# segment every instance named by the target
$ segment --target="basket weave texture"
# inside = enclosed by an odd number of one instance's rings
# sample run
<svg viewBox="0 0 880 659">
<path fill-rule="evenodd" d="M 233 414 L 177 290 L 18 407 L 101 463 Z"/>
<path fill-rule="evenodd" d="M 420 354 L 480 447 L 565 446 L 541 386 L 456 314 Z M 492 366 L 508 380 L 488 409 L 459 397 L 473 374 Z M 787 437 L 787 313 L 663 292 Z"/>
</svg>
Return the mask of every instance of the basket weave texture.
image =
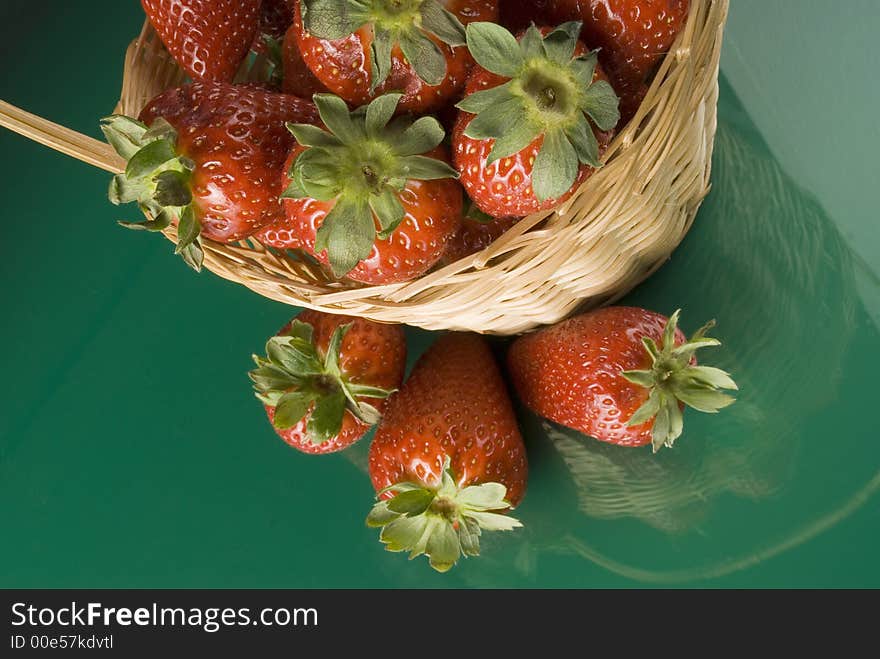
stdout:
<svg viewBox="0 0 880 659">
<path fill-rule="evenodd" d="M 594 307 L 618 299 L 658 268 L 684 238 L 708 189 L 717 107 L 719 59 L 729 0 L 692 0 L 688 22 L 659 70 L 636 116 L 616 137 L 604 155 L 605 166 L 592 175 L 571 198 L 556 209 L 527 216 L 486 249 L 409 282 L 379 286 L 364 286 L 330 280 L 326 272 L 308 259 L 270 249 L 253 240 L 227 245 L 204 241 L 205 267 L 221 277 L 241 284 L 266 297 L 292 305 L 433 329 L 450 329 L 510 335 L 562 319 L 578 307 Z M 185 82 L 185 76 L 165 50 L 148 22 L 126 53 L 122 94 L 115 111 L 134 117 L 157 93 Z M 107 145 L 21 111 L 0 101 L 0 123 L 51 147 L 112 172 L 122 171 L 124 164 Z M 164 235 L 175 242 L 175 229 L 171 226 Z M 249 69 L 255 72 L 262 64 L 258 61 Z"/>
</svg>

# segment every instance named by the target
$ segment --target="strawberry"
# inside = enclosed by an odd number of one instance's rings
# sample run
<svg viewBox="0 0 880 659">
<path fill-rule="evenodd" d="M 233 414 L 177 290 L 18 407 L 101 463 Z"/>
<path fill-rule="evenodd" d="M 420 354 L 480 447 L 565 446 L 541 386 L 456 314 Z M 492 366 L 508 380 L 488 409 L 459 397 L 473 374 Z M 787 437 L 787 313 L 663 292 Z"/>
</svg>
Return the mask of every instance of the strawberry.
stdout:
<svg viewBox="0 0 880 659">
<path fill-rule="evenodd" d="M 600 155 L 610 136 L 599 131 L 611 131 L 618 122 L 618 100 L 596 60 L 577 39 L 580 23 L 565 23 L 555 29 L 530 27 L 517 39 L 503 27 L 490 23 L 472 23 L 467 26 L 467 44 L 477 63 L 467 83 L 466 96 L 457 106 L 461 111 L 453 132 L 454 161 L 468 194 L 480 210 L 494 217 L 521 216 L 551 208 L 572 195 L 579 185 L 600 163 Z"/>
<path fill-rule="evenodd" d="M 282 91 L 305 98 L 311 98 L 314 94 L 326 91 L 326 89 L 306 65 L 301 55 L 296 37 L 297 30 L 296 26 L 291 26 L 286 33 L 282 44 L 281 63 L 283 74 Z"/>
<path fill-rule="evenodd" d="M 556 20 L 583 20 L 582 38 L 590 47 L 600 49 L 599 58 L 608 71 L 621 97 L 622 104 L 630 113 L 633 104 L 637 107 L 644 83 L 673 43 L 686 22 L 689 5 L 688 0 L 549 0 L 549 11 Z"/>
<path fill-rule="evenodd" d="M 405 336 L 401 326 L 381 324 L 368 320 L 305 310 L 266 343 L 266 357 L 253 356 L 257 367 L 249 375 L 254 384 L 257 397 L 264 405 L 269 419 L 279 436 L 288 444 L 305 453 L 321 454 L 339 451 L 356 442 L 379 420 L 387 398 L 403 381 L 406 358 Z"/>
<path fill-rule="evenodd" d="M 496 240 L 521 219 L 517 217 L 493 218 L 480 212 L 474 208 L 462 218 L 461 227 L 450 240 L 446 248 L 442 261 L 447 264 L 455 262 L 465 257 L 483 250 Z"/>
<path fill-rule="evenodd" d="M 663 446 L 670 447 L 682 431 L 684 403 L 703 412 L 716 412 L 735 400 L 719 390 L 738 388 L 728 374 L 717 368 L 696 365 L 694 354 L 699 348 L 720 345 L 719 341 L 704 335 L 715 323 L 709 323 L 695 333 L 688 342 L 677 326 L 680 311 L 667 318 L 654 312 L 632 307 L 608 307 L 583 314 L 516 340 L 510 348 L 508 362 L 511 378 L 524 404 L 539 415 L 603 441 L 624 446 L 639 446 L 651 443 L 655 452 Z"/>
<path fill-rule="evenodd" d="M 462 205 L 462 192 L 455 180 L 457 173 L 445 160 L 439 145 L 445 132 L 433 117 L 401 117 L 391 121 L 401 94 L 388 94 L 377 98 L 366 107 L 350 113 L 342 99 L 327 93 L 314 96 L 325 129 L 303 124 L 289 125 L 300 146 L 292 150 L 286 191 L 282 194 L 287 220 L 269 226 L 258 238 L 277 248 L 300 247 L 331 268 L 334 275 L 365 283 L 378 284 L 406 281 L 424 273 L 440 259 L 449 239 L 459 227 Z"/>
<path fill-rule="evenodd" d="M 445 334 L 420 358 L 405 385 L 390 400 L 369 451 L 369 471 L 378 500 L 367 519 L 368 526 L 383 528 L 379 537 L 389 551 L 410 551 L 410 558 L 427 553 L 431 566 L 442 573 L 452 567 L 460 557 L 478 555 L 481 530 L 510 530 L 522 524 L 501 512 L 518 505 L 525 492 L 528 471 L 525 449 L 506 388 L 485 338 L 471 334 Z"/>
<path fill-rule="evenodd" d="M 241 63 L 247 54 L 258 30 L 261 0 L 141 0 L 145 13 L 165 46 L 180 66 L 195 80 L 205 80 L 231 82 Z"/>
<path fill-rule="evenodd" d="M 213 82 L 196 82 L 163 93 L 151 101 L 140 116 L 140 122 L 117 114 L 102 120 L 102 129 L 109 142 L 127 162 L 126 171 L 113 179 L 109 195 L 113 204 L 136 201 L 152 219 L 143 223 L 122 223 L 126 227 L 153 231 L 162 230 L 173 222 L 178 224 L 177 251 L 191 267 L 199 271 L 202 261 L 201 237 L 226 243 L 243 239 L 265 225 L 276 221 L 284 213 L 277 196 L 280 191 L 278 180 L 285 159 L 294 143 L 294 137 L 285 129 L 285 121 L 314 121 L 317 117 L 313 104 L 293 96 L 272 93 L 251 86 L 243 87 Z"/>
<path fill-rule="evenodd" d="M 498 15 L 498 0 L 299 0 L 293 22 L 298 29 L 299 48 L 307 65 L 328 89 L 354 105 L 361 105 L 388 91 L 399 91 L 404 94 L 400 106 L 400 112 L 424 112 L 441 107 L 460 92 L 473 61 L 465 45 L 464 24 L 476 20 L 495 21 Z"/>
</svg>

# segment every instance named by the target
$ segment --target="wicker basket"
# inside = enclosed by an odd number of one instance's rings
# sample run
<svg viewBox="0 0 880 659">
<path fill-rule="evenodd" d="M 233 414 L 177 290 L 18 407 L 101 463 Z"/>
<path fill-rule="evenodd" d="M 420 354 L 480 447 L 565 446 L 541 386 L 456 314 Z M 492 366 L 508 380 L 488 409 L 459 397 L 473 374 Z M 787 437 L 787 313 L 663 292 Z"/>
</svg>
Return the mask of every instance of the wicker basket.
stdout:
<svg viewBox="0 0 880 659">
<path fill-rule="evenodd" d="M 620 297 L 658 268 L 685 236 L 708 189 L 716 115 L 719 57 L 729 0 L 693 0 L 687 24 L 661 66 L 639 112 L 608 148 L 604 166 L 558 209 L 526 217 L 485 250 L 406 283 L 378 286 L 357 286 L 328 280 L 325 273 L 308 260 L 267 248 L 252 240 L 228 246 L 204 241 L 205 267 L 222 277 L 241 284 L 266 297 L 296 306 L 436 329 L 454 329 L 508 335 L 560 320 L 579 306 L 598 306 Z M 147 23 L 126 54 L 123 88 L 117 111 L 134 116 L 159 92 L 182 83 L 185 78 Z M 0 100 L 0 123 L 62 152 L 114 173 L 122 171 L 123 162 L 106 144 L 26 113 Z M 165 236 L 177 240 L 173 226 Z"/>
</svg>

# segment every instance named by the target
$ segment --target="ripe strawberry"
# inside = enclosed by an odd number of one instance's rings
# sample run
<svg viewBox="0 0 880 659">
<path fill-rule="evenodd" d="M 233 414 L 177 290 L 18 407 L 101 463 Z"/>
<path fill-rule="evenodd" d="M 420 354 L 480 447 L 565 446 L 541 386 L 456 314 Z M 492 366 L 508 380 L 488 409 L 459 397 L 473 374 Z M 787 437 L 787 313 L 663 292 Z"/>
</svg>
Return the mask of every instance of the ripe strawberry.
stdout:
<svg viewBox="0 0 880 659">
<path fill-rule="evenodd" d="M 326 91 L 326 89 L 306 65 L 301 55 L 296 37 L 297 27 L 291 26 L 285 34 L 282 46 L 281 63 L 283 74 L 282 91 L 305 98 L 311 98 L 314 94 Z"/>
<path fill-rule="evenodd" d="M 687 19 L 689 0 L 550 0 L 549 11 L 556 20 L 583 20 L 582 38 L 590 47 L 600 49 L 599 58 L 610 74 L 624 105 L 631 105 L 648 77 L 672 45 Z"/>
<path fill-rule="evenodd" d="M 376 323 L 368 320 L 305 310 L 266 343 L 266 357 L 253 356 L 257 368 L 249 373 L 258 399 L 263 402 L 269 419 L 279 436 L 287 443 L 305 453 L 321 454 L 339 451 L 356 442 L 380 419 L 388 396 L 402 384 L 406 359 L 405 335 L 401 326 Z"/>
<path fill-rule="evenodd" d="M 329 90 L 354 105 L 361 105 L 387 91 L 399 91 L 404 94 L 400 107 L 400 112 L 423 112 L 440 107 L 460 92 L 473 61 L 465 45 L 464 24 L 477 20 L 495 21 L 498 16 L 498 0 L 364 0 L 357 2 L 342 0 L 300 0 L 294 15 L 294 24 L 298 29 L 299 48 L 308 67 Z"/>
<path fill-rule="evenodd" d="M 259 20 L 260 0 L 140 0 L 143 8 L 155 30 L 170 53 L 181 67 L 195 80 L 205 80 L 231 82 L 241 63 L 247 54 L 257 32 Z"/>
<path fill-rule="evenodd" d="M 389 400 L 387 409 L 369 451 L 369 472 L 379 500 L 366 520 L 368 525 L 382 528 L 380 539 L 389 551 L 410 551 L 410 558 L 427 553 L 432 567 L 444 573 L 462 556 L 478 555 L 481 530 L 510 530 L 522 524 L 500 512 L 517 505 L 524 495 L 527 478 L 526 452 L 506 389 L 486 340 L 474 334 L 445 334 L 421 357 L 403 388 Z"/>
<path fill-rule="evenodd" d="M 345 276 L 361 283 L 379 284 L 405 281 L 423 274 L 441 258 L 447 242 L 460 225 L 462 194 L 455 170 L 443 160 L 443 151 L 438 148 L 444 133 L 436 119 L 401 117 L 390 122 L 401 94 L 388 94 L 377 98 L 367 106 L 350 114 L 342 98 L 322 93 L 314 97 L 326 130 L 310 125 L 289 125 L 300 145 L 290 155 L 289 184 L 282 196 L 287 219 L 266 228 L 258 239 L 278 248 L 300 247 L 330 266 L 335 276 Z"/>
<path fill-rule="evenodd" d="M 468 80 L 465 99 L 456 105 L 461 111 L 453 133 L 454 161 L 468 194 L 480 210 L 494 217 L 521 216 L 551 208 L 572 195 L 582 181 L 600 165 L 600 155 L 610 136 L 599 131 L 611 131 L 618 122 L 618 100 L 596 60 L 577 39 L 580 23 L 567 23 L 554 29 L 530 27 L 518 40 L 501 26 L 489 23 L 471 23 L 467 28 L 468 47 L 478 64 Z"/>
<path fill-rule="evenodd" d="M 688 342 L 677 326 L 679 310 L 668 319 L 654 312 L 628 307 L 608 307 L 577 316 L 535 333 L 520 337 L 512 344 L 508 357 L 510 375 L 523 403 L 537 414 L 603 441 L 625 446 L 640 446 L 651 442 L 655 452 L 663 446 L 670 447 L 682 431 L 682 412 L 684 404 L 705 412 L 715 412 L 735 401 L 719 390 L 738 388 L 728 374 L 717 368 L 696 365 L 694 355 L 697 349 L 721 344 L 715 339 L 706 337 L 705 332 L 715 324 L 711 322 L 697 331 Z"/>
<path fill-rule="evenodd" d="M 102 120 L 102 129 L 109 142 L 128 163 L 125 173 L 117 175 L 111 184 L 109 196 L 113 204 L 136 201 L 152 219 L 143 223 L 123 223 L 126 227 L 153 231 L 162 230 L 173 222 L 179 224 L 177 251 L 191 267 L 199 271 L 202 261 L 201 237 L 220 242 L 235 242 L 284 215 L 278 197 L 280 190 L 278 178 L 294 140 L 283 124 L 287 121 L 314 121 L 317 116 L 313 104 L 293 96 L 272 93 L 256 88 L 209 82 L 196 82 L 161 93 L 140 114 L 140 122 L 117 114 Z"/>
<path fill-rule="evenodd" d="M 442 260 L 446 264 L 453 263 L 465 257 L 483 250 L 496 240 L 521 219 L 516 217 L 495 218 L 481 213 L 474 208 L 462 218 L 461 227 L 450 240 L 448 244 Z"/>
</svg>

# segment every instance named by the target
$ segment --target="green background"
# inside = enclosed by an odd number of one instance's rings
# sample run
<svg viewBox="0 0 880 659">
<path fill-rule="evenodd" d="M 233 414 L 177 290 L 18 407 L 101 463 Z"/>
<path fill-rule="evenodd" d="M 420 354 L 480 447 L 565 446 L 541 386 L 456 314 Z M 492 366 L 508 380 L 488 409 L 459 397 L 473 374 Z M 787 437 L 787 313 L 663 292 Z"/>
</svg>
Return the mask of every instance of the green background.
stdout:
<svg viewBox="0 0 880 659">
<path fill-rule="evenodd" d="M 614 449 L 551 426 L 521 411 L 532 471 L 528 494 L 518 513 L 527 529 L 485 541 L 483 557 L 467 560 L 447 575 L 435 575 L 424 562 L 385 552 L 363 521 L 373 494 L 364 468 L 366 441 L 343 455 L 316 458 L 298 454 L 276 439 L 248 385 L 249 356 L 292 315 L 292 310 L 211 275 L 196 276 L 174 257 L 166 240 L 120 230 L 113 220 L 137 214 L 106 202 L 108 175 L 0 130 L 3 241 L 0 342 L 4 347 L 0 388 L 0 582 L 2 587 L 408 587 L 412 586 L 589 587 L 653 585 L 742 586 L 880 586 L 880 520 L 876 374 L 880 365 L 880 236 L 877 220 L 878 89 L 871 49 L 880 21 L 874 0 L 841 3 L 734 0 L 726 38 L 713 189 L 689 236 L 657 275 L 624 300 L 668 313 L 680 305 L 688 332 L 715 316 L 724 345 L 712 357 L 742 385 L 741 401 L 718 416 L 687 414 L 685 435 L 673 451 Z M 119 93 L 123 52 L 143 20 L 136 0 L 78 3 L 1 0 L 2 99 L 96 137 L 97 119 L 111 110 Z M 412 359 L 435 337 L 414 329 L 409 334 Z"/>
</svg>

